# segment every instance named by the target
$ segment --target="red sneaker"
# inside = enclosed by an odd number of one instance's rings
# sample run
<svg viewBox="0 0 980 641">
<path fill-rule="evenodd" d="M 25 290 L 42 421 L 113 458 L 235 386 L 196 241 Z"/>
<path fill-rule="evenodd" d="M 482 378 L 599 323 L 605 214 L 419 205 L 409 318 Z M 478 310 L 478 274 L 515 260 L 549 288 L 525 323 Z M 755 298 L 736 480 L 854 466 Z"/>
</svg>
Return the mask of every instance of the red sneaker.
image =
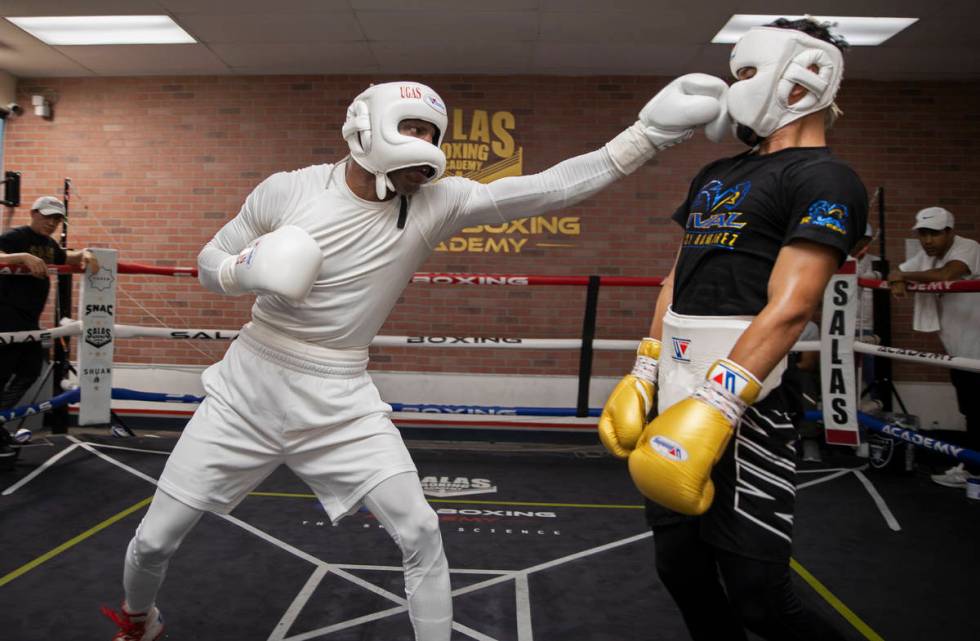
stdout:
<svg viewBox="0 0 980 641">
<path fill-rule="evenodd" d="M 138 613 L 129 613 L 123 604 L 118 612 L 103 606 L 100 612 L 119 626 L 119 631 L 112 637 L 112 641 L 156 641 L 162 637 L 164 629 L 164 622 L 160 611 L 154 606 L 148 612 Z"/>
</svg>

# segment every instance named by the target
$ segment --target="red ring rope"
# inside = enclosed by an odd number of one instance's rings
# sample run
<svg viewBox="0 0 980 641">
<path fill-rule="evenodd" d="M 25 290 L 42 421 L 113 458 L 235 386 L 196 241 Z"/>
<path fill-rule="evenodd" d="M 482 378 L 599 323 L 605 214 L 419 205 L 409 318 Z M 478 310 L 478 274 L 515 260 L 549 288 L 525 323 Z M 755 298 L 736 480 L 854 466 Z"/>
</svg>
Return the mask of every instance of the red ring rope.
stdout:
<svg viewBox="0 0 980 641">
<path fill-rule="evenodd" d="M 587 286 L 589 281 L 589 276 L 550 276 L 507 274 L 481 274 L 421 272 L 413 275 L 411 282 L 418 283 L 457 285 L 534 286 Z M 128 262 L 119 262 L 118 269 L 119 274 L 141 274 L 196 278 L 198 274 L 196 267 L 167 267 Z M 980 292 L 980 280 L 961 280 L 926 283 L 907 283 L 909 292 L 944 293 L 969 292 Z M 616 287 L 660 287 L 664 279 L 660 277 L 599 276 L 601 285 Z M 859 286 L 875 289 L 890 289 L 886 280 L 859 278 Z M 0 274 L 28 274 L 29 270 L 19 265 L 6 265 L 0 261 Z M 80 273 L 80 267 L 65 265 L 50 265 L 48 270 L 59 274 Z"/>
</svg>

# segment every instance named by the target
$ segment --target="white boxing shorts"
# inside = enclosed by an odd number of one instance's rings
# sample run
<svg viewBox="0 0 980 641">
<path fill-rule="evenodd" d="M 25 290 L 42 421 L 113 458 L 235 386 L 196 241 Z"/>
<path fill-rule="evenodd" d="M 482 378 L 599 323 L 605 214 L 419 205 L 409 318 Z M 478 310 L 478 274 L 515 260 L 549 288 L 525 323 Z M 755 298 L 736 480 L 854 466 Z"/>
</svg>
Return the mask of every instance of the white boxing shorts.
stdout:
<svg viewBox="0 0 980 641">
<path fill-rule="evenodd" d="M 663 320 L 662 345 L 658 371 L 658 412 L 662 413 L 669 407 L 691 395 L 704 381 L 708 368 L 718 359 L 727 357 L 754 317 L 750 316 L 693 316 L 677 314 L 668 308 Z M 760 401 L 779 385 L 787 366 L 787 357 L 782 358 L 762 383 L 762 389 L 756 401 Z"/>
<path fill-rule="evenodd" d="M 383 402 L 367 370 L 367 349 L 335 350 L 299 341 L 252 322 L 246 325 L 223 359 L 206 370 L 201 377 L 207 395 L 184 430 L 160 477 L 158 488 L 193 508 L 227 514 L 282 463 L 311 487 L 334 523 L 358 508 L 365 494 L 386 478 L 417 470 L 398 431 L 389 418 L 391 407 Z"/>
</svg>

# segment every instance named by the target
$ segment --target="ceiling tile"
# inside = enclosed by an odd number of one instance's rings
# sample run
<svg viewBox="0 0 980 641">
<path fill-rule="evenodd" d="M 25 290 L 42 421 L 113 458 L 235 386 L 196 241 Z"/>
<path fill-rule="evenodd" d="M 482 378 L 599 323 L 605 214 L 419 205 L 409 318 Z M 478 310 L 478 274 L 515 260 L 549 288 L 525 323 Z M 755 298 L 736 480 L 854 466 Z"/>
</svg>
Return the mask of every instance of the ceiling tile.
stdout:
<svg viewBox="0 0 980 641">
<path fill-rule="evenodd" d="M 470 1 L 465 3 L 458 0 L 350 0 L 350 5 L 355 11 L 368 10 L 386 10 L 390 11 L 405 10 L 436 10 L 449 12 L 468 11 L 494 11 L 518 9 L 538 9 L 541 0 L 496 0 L 492 3 Z"/>
<path fill-rule="evenodd" d="M 944 47 L 900 48 L 863 48 L 850 54 L 860 53 L 862 55 L 849 55 L 846 62 L 845 77 L 885 80 L 899 79 L 907 74 L 930 75 L 936 80 L 968 76 L 976 77 L 980 76 L 980 60 L 976 48 L 959 46 Z"/>
<path fill-rule="evenodd" d="M 706 21 L 700 21 L 683 29 L 677 29 L 677 20 L 661 16 L 660 20 L 648 14 L 640 15 L 625 13 L 599 12 L 564 12 L 543 12 L 540 17 L 540 41 L 547 42 L 639 43 L 663 45 L 673 43 L 699 44 L 709 42 L 718 29 L 717 25 L 707 26 Z"/>
<path fill-rule="evenodd" d="M 275 0 L 274 4 L 266 0 L 158 0 L 157 4 L 171 12 L 178 14 L 189 14 L 193 13 L 234 15 L 241 14 L 268 14 L 274 9 L 276 13 L 311 13 L 341 11 L 350 11 L 350 3 L 346 0 Z"/>
<path fill-rule="evenodd" d="M 469 42 L 481 40 L 510 41 L 528 41 L 537 39 L 538 21 L 536 12 L 493 11 L 489 12 L 456 11 L 451 13 L 435 11 L 360 11 L 358 17 L 368 39 L 374 41 L 417 42 L 425 40 L 447 42 Z"/>
<path fill-rule="evenodd" d="M 151 0 L 4 0 L 0 5 L 0 15 L 13 17 L 20 16 L 74 16 L 97 15 L 157 15 L 165 13 L 158 2 Z"/>
<path fill-rule="evenodd" d="M 81 77 L 94 75 L 92 71 L 84 66 L 53 50 L 47 49 L 36 52 L 27 57 L 12 54 L 0 46 L 0 69 L 20 78 L 31 77 Z"/>
<path fill-rule="evenodd" d="M 134 67 L 140 70 L 138 75 L 206 75 L 227 73 L 227 68 L 205 45 L 195 44 L 181 44 L 179 45 L 117 45 L 95 46 L 60 46 L 54 48 L 79 63 L 92 70 L 98 75 L 132 75 Z"/>
<path fill-rule="evenodd" d="M 0 69 L 19 77 L 42 77 L 92 75 L 91 71 L 43 43 L 6 20 L 0 20 Z"/>
<path fill-rule="evenodd" d="M 263 73 L 356 73 L 362 70 L 375 69 L 377 63 L 369 47 L 364 43 L 324 43 L 289 43 L 219 44 L 213 45 L 212 50 L 237 73 L 242 73 L 243 69 L 255 70 L 264 69 Z"/>
<path fill-rule="evenodd" d="M 778 15 L 782 14 L 791 15 L 858 16 L 919 17 L 930 15 L 938 9 L 944 0 L 933 0 L 929 2 L 918 0 L 809 0 L 805 2 L 777 3 L 770 0 L 741 0 L 736 7 L 731 7 L 732 2 L 718 2 L 724 6 L 728 6 L 732 13 Z M 785 8 L 780 11 L 780 4 Z"/>
<path fill-rule="evenodd" d="M 1 0 L 0 15 L 84 15 L 169 13 L 218 56 L 177 49 L 113 49 L 70 52 L 74 60 L 0 19 L 0 68 L 19 76 L 98 75 L 85 69 L 90 61 L 114 74 L 139 75 L 166 73 L 270 73 L 410 73 L 416 70 L 434 73 L 477 73 L 642 74 L 675 75 L 696 70 L 727 76 L 728 47 L 706 44 L 734 10 L 731 0 L 687 0 L 671 3 L 661 0 L 499 0 L 489 3 L 471 0 L 243 0 Z M 973 28 L 980 18 L 980 2 L 961 0 L 811 0 L 804 7 L 814 15 L 882 15 L 918 17 L 920 21 L 879 48 L 856 47 L 847 55 L 848 76 L 874 79 L 929 78 L 978 80 L 980 51 Z M 772 0 L 739 0 L 739 12 L 774 13 L 774 4 Z M 365 47 L 321 49 L 324 42 L 334 45 L 361 44 Z M 225 55 L 236 63 L 223 66 L 217 59 Z"/>
<path fill-rule="evenodd" d="M 594 73 L 653 75 L 675 75 L 675 69 L 684 67 L 697 52 L 699 47 L 689 45 L 611 44 L 589 43 L 578 44 L 556 43 L 542 43 L 535 46 L 534 71 L 588 75 Z"/>
<path fill-rule="evenodd" d="M 652 8 L 662 10 L 667 8 L 667 3 L 647 0 L 540 0 L 540 6 L 543 11 L 584 11 L 588 12 L 600 10 L 607 10 L 613 12 L 638 11 L 647 11 Z M 703 3 L 703 0 L 696 0 Z"/>
<path fill-rule="evenodd" d="M 398 73 L 406 73 L 415 75 L 439 73 L 499 73 L 518 74 L 531 73 L 532 43 L 502 42 L 447 43 L 443 42 L 420 41 L 418 42 L 372 43 L 371 47 L 382 69 Z"/>
<path fill-rule="evenodd" d="M 693 56 L 688 60 L 685 68 L 677 70 L 674 75 L 692 72 L 702 72 L 720 77 L 729 82 L 733 80 L 729 68 L 731 45 L 723 44 L 712 44 L 708 43 L 696 47 Z"/>
<path fill-rule="evenodd" d="M 913 49 L 924 46 L 975 45 L 978 41 L 976 24 L 971 20 L 951 20 L 932 17 L 922 19 L 891 38 L 883 44 L 882 48 L 908 47 Z"/>
<path fill-rule="evenodd" d="M 331 13 L 291 14 L 287 13 L 265 14 L 206 15 L 202 14 L 186 14 L 178 17 L 178 22 L 200 41 L 208 43 L 269 43 L 338 42 L 360 41 L 365 39 L 353 13 Z"/>
</svg>

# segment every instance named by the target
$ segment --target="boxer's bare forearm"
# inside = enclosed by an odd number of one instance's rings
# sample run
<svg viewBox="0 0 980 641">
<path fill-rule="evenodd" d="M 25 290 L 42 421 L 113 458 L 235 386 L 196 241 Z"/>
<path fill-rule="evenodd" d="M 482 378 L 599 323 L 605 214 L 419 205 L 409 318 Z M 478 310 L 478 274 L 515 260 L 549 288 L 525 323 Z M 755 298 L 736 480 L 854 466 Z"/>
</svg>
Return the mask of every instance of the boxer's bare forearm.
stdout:
<svg viewBox="0 0 980 641">
<path fill-rule="evenodd" d="M 663 331 L 663 319 L 672 302 L 672 298 L 674 286 L 674 276 L 677 260 L 679 257 L 680 250 L 679 250 L 668 276 L 663 281 L 657 300 L 648 336 L 657 340 L 661 340 Z"/>
<path fill-rule="evenodd" d="M 916 282 L 938 282 L 956 280 L 969 275 L 970 271 L 969 267 L 960 260 L 954 260 L 941 267 L 923 271 L 913 271 L 905 272 L 898 269 L 888 280 L 902 280 Z"/>
<path fill-rule="evenodd" d="M 807 241 L 796 241 L 781 249 L 770 278 L 767 304 L 742 335 L 728 357 L 761 380 L 765 379 L 780 360 L 788 353 L 819 306 L 827 283 L 838 267 L 839 253 L 834 248 Z"/>
</svg>

